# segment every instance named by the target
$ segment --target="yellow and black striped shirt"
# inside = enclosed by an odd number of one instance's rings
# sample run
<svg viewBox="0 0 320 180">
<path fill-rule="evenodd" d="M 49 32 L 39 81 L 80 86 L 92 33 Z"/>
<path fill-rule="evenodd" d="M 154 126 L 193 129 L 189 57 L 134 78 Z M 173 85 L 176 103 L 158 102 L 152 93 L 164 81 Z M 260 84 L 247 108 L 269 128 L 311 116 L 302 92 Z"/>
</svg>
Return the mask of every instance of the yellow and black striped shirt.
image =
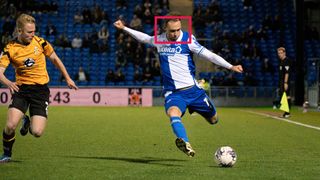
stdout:
<svg viewBox="0 0 320 180">
<path fill-rule="evenodd" d="M 7 68 L 10 63 L 14 66 L 15 70 L 16 77 L 16 81 L 18 85 L 25 84 L 33 85 L 34 84 L 41 84 L 41 85 L 49 83 L 49 78 L 46 67 L 46 57 L 48 57 L 52 54 L 54 50 L 50 43 L 43 39 L 35 35 L 30 44 L 26 45 L 21 44 L 16 41 L 9 42 L 4 49 L 0 58 L 0 67 Z"/>
</svg>

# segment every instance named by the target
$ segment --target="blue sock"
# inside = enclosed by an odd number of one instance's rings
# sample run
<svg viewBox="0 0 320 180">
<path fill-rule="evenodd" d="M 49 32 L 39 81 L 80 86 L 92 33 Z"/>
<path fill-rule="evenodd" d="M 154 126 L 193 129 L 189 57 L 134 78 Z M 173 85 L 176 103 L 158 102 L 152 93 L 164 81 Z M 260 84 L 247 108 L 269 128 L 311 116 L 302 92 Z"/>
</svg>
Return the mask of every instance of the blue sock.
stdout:
<svg viewBox="0 0 320 180">
<path fill-rule="evenodd" d="M 186 132 L 186 131 L 181 121 L 181 118 L 179 117 L 172 117 L 170 118 L 171 124 L 171 125 L 175 134 L 178 138 L 182 138 L 185 142 L 189 142 Z"/>
</svg>

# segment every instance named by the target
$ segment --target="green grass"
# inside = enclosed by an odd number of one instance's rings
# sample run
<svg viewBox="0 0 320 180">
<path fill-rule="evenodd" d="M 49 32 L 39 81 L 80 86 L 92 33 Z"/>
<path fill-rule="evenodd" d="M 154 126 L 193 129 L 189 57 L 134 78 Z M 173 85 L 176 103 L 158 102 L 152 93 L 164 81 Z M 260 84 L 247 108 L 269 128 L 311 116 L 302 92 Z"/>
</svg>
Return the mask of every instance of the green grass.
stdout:
<svg viewBox="0 0 320 180">
<path fill-rule="evenodd" d="M 183 119 L 191 144 L 196 151 L 196 157 L 189 158 L 175 147 L 175 137 L 172 132 L 169 121 L 165 115 L 163 107 L 141 108 L 74 107 L 50 107 L 48 125 L 44 135 L 37 139 L 29 135 L 23 137 L 19 135 L 17 130 L 17 139 L 14 145 L 13 156 L 13 162 L 5 164 L 0 164 L 0 179 L 102 179 L 309 179 L 320 179 L 320 131 L 296 125 L 266 117 L 245 112 L 247 110 L 259 112 L 276 112 L 280 115 L 280 111 L 275 111 L 268 108 L 218 108 L 220 122 L 214 126 L 210 125 L 198 115 L 191 116 L 187 113 Z M 218 146 L 228 145 L 234 148 L 238 156 L 237 164 L 232 168 L 220 168 L 214 163 L 213 155 Z M 299 109 L 293 109 L 291 121 L 292 120 L 320 127 L 319 112 L 309 112 L 303 115 Z M 2 130 L 5 123 L 7 107 L 0 106 L 0 127 Z"/>
</svg>

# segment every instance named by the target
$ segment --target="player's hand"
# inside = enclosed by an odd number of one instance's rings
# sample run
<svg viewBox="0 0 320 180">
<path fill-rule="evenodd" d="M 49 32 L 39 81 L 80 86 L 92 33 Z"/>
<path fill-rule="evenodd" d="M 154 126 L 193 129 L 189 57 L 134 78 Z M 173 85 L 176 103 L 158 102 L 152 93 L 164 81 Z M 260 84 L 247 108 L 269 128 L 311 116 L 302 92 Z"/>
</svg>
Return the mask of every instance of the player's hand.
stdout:
<svg viewBox="0 0 320 180">
<path fill-rule="evenodd" d="M 235 65 L 237 66 L 233 66 L 232 65 L 231 70 L 235 72 L 242 73 L 243 71 L 243 69 L 241 65 Z"/>
<path fill-rule="evenodd" d="M 124 27 L 125 27 L 123 22 L 121 21 L 123 20 L 116 20 L 118 21 L 114 22 L 114 26 L 119 29 L 124 29 Z"/>
<path fill-rule="evenodd" d="M 287 91 L 288 89 L 288 83 L 284 83 L 284 90 Z"/>
<path fill-rule="evenodd" d="M 67 79 L 66 82 L 69 88 L 72 89 L 78 90 L 79 89 L 76 85 L 72 79 Z"/>
<path fill-rule="evenodd" d="M 19 90 L 19 88 L 15 82 L 11 82 L 11 81 L 5 85 L 10 89 L 10 90 L 13 95 L 15 93 L 13 92 L 18 92 Z"/>
</svg>

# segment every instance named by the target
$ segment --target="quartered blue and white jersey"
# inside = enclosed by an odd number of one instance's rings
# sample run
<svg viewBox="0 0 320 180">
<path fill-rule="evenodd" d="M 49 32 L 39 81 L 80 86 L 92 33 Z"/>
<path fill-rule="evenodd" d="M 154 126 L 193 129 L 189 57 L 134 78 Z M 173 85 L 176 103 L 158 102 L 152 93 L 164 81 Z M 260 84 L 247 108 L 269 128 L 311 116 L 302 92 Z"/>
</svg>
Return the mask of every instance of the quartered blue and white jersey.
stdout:
<svg viewBox="0 0 320 180">
<path fill-rule="evenodd" d="M 164 90 L 167 91 L 172 91 L 176 90 L 197 84 L 195 77 L 195 65 L 193 59 L 193 54 L 197 55 L 225 68 L 229 69 L 233 66 L 219 56 L 206 49 L 206 48 L 198 43 L 195 37 L 191 35 L 191 44 L 183 44 L 179 43 L 175 44 L 155 44 L 155 40 L 154 36 L 150 36 L 144 33 L 126 27 L 123 29 L 140 42 L 147 43 L 157 48 L 159 54 L 160 64 L 162 75 Z M 177 41 L 186 42 L 189 40 L 189 36 L 188 32 L 181 31 Z M 157 42 L 167 42 L 169 41 L 166 36 L 166 32 L 162 34 L 157 36 Z"/>
</svg>

